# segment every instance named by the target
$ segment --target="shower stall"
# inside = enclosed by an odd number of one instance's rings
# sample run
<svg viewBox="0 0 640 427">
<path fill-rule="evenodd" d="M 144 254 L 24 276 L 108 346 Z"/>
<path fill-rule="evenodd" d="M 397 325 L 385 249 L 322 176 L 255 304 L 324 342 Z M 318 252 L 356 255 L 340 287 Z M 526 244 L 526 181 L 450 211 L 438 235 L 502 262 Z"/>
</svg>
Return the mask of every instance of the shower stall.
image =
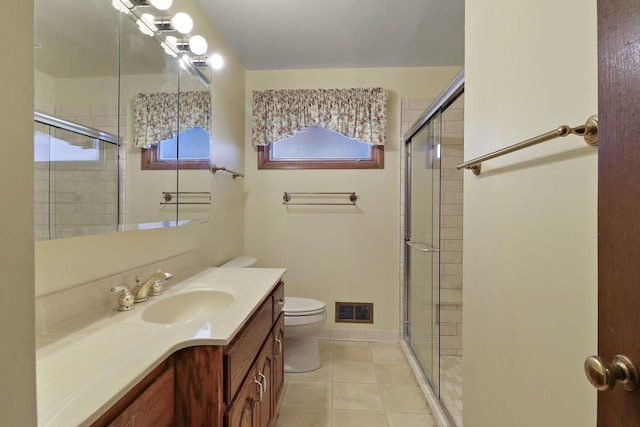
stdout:
<svg viewBox="0 0 640 427">
<path fill-rule="evenodd" d="M 403 343 L 420 375 L 429 400 L 440 423 L 458 427 L 462 426 L 462 190 L 462 173 L 455 166 L 463 161 L 463 109 L 464 75 L 461 71 L 435 101 L 431 103 L 404 136 L 404 181 L 403 250 L 404 314 Z"/>
</svg>

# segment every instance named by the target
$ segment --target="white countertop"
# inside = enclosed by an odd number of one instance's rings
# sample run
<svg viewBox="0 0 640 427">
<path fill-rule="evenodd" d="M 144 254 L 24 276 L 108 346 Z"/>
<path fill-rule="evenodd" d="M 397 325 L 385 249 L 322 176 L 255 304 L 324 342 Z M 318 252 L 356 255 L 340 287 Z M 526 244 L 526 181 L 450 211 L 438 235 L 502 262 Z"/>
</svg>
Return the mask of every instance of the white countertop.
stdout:
<svg viewBox="0 0 640 427">
<path fill-rule="evenodd" d="M 76 325 L 58 326 L 37 335 L 38 349 L 36 353 L 38 422 L 39 426 L 63 426 L 88 425 L 94 421 L 159 364 L 177 350 L 196 345 L 227 345 L 283 276 L 286 269 L 266 268 L 209 268 L 177 283 L 166 282 L 163 295 L 151 298 L 148 302 L 137 304 L 135 309 L 127 312 L 116 312 L 114 294 L 114 307 L 101 315 L 91 314 L 92 320 L 79 330 Z M 141 318 L 145 308 L 185 289 L 220 289 L 235 296 L 232 305 L 222 313 L 205 319 L 172 324 L 149 323 Z"/>
</svg>

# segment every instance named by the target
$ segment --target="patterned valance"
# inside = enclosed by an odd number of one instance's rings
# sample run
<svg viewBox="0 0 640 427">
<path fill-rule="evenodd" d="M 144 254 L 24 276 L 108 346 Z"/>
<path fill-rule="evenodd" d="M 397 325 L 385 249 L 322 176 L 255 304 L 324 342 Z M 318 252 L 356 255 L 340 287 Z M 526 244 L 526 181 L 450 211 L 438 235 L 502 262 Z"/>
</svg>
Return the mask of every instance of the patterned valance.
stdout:
<svg viewBox="0 0 640 427">
<path fill-rule="evenodd" d="M 153 93 L 149 94 L 139 93 L 133 98 L 134 110 L 134 146 L 140 148 L 147 148 L 163 140 L 170 139 L 180 132 L 196 127 L 200 127 L 207 131 L 211 131 L 211 95 L 209 91 L 186 91 L 179 94 L 175 93 Z"/>
<path fill-rule="evenodd" d="M 374 145 L 384 145 L 386 130 L 386 110 L 387 92 L 382 88 L 354 88 L 352 89 L 317 89 L 253 91 L 252 140 L 254 146 L 265 145 L 293 135 L 294 131 L 301 131 L 312 125 L 319 126 Z"/>
</svg>

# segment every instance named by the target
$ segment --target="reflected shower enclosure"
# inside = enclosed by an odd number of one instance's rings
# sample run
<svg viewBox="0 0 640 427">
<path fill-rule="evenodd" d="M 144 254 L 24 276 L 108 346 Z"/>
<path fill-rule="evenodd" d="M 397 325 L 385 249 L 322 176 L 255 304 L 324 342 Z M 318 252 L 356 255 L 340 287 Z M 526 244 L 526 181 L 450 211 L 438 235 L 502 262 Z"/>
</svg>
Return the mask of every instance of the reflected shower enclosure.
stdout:
<svg viewBox="0 0 640 427">
<path fill-rule="evenodd" d="M 35 117 L 34 152 L 35 178 L 35 240 L 41 240 L 118 231 L 120 211 L 118 156 L 117 136 L 57 119 L 51 116 L 37 113 Z"/>
</svg>

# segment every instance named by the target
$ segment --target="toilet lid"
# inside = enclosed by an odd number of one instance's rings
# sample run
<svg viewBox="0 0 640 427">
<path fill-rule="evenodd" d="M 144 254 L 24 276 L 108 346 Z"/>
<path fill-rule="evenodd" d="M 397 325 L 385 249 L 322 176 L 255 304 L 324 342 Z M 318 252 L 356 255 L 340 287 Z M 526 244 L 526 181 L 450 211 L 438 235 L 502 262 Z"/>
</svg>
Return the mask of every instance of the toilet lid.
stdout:
<svg viewBox="0 0 640 427">
<path fill-rule="evenodd" d="M 325 311 L 325 304 L 321 301 L 309 298 L 293 297 L 285 297 L 284 311 L 286 316 L 303 316 L 317 314 L 321 313 Z"/>
</svg>

